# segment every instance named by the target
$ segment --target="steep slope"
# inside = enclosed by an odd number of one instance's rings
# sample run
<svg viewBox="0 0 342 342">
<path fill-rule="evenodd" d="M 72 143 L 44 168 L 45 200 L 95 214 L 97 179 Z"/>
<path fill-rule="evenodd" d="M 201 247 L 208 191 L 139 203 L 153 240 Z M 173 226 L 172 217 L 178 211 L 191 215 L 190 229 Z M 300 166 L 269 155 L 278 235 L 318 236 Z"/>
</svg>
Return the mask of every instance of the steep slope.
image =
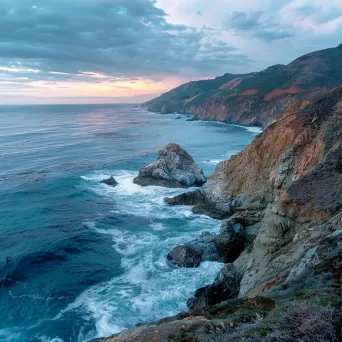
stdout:
<svg viewBox="0 0 342 342">
<path fill-rule="evenodd" d="M 251 296 L 261 294 L 265 289 L 285 282 L 296 262 L 311 248 L 315 247 L 323 237 L 342 227 L 341 219 L 342 211 L 342 86 L 310 104 L 308 101 L 291 103 L 281 116 L 240 153 L 229 160 L 220 163 L 200 192 L 202 196 L 188 196 L 192 199 L 187 203 L 185 195 L 174 198 L 172 204 L 185 204 L 195 205 L 192 211 L 216 216 L 219 211 L 222 217 L 230 217 L 233 222 L 241 224 L 246 230 L 258 223 L 260 230 L 253 244 L 253 248 L 247 259 L 243 259 L 244 266 L 239 292 L 240 296 Z"/>
<path fill-rule="evenodd" d="M 301 57 L 287 65 L 275 65 L 260 72 L 241 75 L 226 74 L 212 80 L 205 80 L 184 84 L 146 103 L 148 110 L 164 113 L 193 113 L 196 119 L 224 121 L 234 123 L 265 126 L 274 120 L 286 107 L 292 100 L 313 100 L 319 96 L 327 94 L 328 90 L 342 84 L 342 44 L 338 47 L 314 52 Z"/>
</svg>

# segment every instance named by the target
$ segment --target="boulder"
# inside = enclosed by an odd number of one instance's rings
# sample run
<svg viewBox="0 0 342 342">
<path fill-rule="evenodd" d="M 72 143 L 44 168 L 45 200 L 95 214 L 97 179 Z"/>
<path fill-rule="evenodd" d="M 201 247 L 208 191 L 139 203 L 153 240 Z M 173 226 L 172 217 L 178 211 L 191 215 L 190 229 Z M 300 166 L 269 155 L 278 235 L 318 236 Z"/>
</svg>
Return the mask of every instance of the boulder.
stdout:
<svg viewBox="0 0 342 342">
<path fill-rule="evenodd" d="M 101 181 L 99 182 L 113 187 L 114 187 L 118 185 L 118 183 L 113 176 L 109 177 L 108 179 L 104 179 Z"/>
<path fill-rule="evenodd" d="M 209 232 L 204 232 L 197 238 L 180 246 L 175 247 L 168 255 L 167 258 L 170 263 L 182 267 L 197 267 L 202 261 L 229 262 L 234 262 L 244 250 L 246 238 L 244 226 L 233 219 L 230 219 L 222 222 L 219 236 Z"/>
<path fill-rule="evenodd" d="M 181 246 L 175 247 L 167 256 L 168 260 L 171 264 L 176 265 L 182 267 L 195 267 L 199 266 L 200 262 L 205 261 L 209 261 L 224 262 L 223 257 L 219 253 L 215 245 L 216 235 L 209 232 L 203 232 L 198 238 L 191 241 Z"/>
<path fill-rule="evenodd" d="M 134 183 L 143 186 L 148 186 L 152 185 L 173 188 L 197 186 L 201 186 L 207 181 L 201 169 L 189 154 L 176 143 L 169 144 L 160 151 L 157 160 L 150 163 L 141 169 L 138 176 L 134 179 Z"/>
<path fill-rule="evenodd" d="M 187 245 L 181 245 L 176 247 L 167 255 L 167 257 L 168 261 L 172 264 L 177 266 L 184 267 L 197 267 L 200 265 L 201 259 L 201 254 L 189 246 Z"/>
</svg>

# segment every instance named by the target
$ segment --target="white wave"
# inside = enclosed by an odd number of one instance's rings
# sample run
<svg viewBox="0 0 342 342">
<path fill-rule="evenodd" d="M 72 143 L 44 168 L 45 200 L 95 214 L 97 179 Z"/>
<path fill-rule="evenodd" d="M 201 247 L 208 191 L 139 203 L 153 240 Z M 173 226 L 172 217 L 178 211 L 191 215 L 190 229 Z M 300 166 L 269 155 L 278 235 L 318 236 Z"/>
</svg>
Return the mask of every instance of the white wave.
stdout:
<svg viewBox="0 0 342 342">
<path fill-rule="evenodd" d="M 108 197 L 116 201 L 118 211 L 127 214 L 133 214 L 137 216 L 145 217 L 151 219 L 156 218 L 163 219 L 171 217 L 188 217 L 191 213 L 189 208 L 185 207 L 178 207 L 178 208 L 165 205 L 164 200 L 165 197 L 171 197 L 182 193 L 185 189 L 171 189 L 162 187 L 154 186 L 143 187 L 134 183 L 133 180 L 137 176 L 137 172 L 133 172 L 124 170 L 120 170 L 112 173 L 94 173 L 80 177 L 84 180 L 90 182 L 90 189 L 100 196 Z M 115 187 L 111 187 L 104 184 L 100 184 L 100 181 L 110 176 L 113 175 L 119 184 Z"/>
<path fill-rule="evenodd" d="M 105 336 L 109 336 L 126 328 L 132 327 L 135 323 L 154 321 L 166 316 L 173 315 L 181 311 L 186 309 L 186 299 L 193 295 L 195 289 L 211 282 L 222 265 L 218 263 L 203 263 L 198 269 L 174 268 L 162 272 L 152 268 L 145 269 L 144 263 L 148 260 L 146 256 L 141 261 L 135 260 L 137 266 L 132 266 L 131 262 L 126 265 L 128 269 L 123 276 L 112 279 L 110 282 L 96 286 L 86 291 L 77 298 L 75 302 L 68 306 L 63 313 L 74 310 L 76 310 L 89 318 L 90 317 L 95 321 L 96 331 L 96 337 Z"/>
<path fill-rule="evenodd" d="M 263 132 L 263 129 L 261 127 L 257 126 L 248 126 L 233 124 L 228 124 L 231 126 L 242 128 L 250 132 L 255 134 L 259 134 Z"/>
<path fill-rule="evenodd" d="M 259 134 L 263 132 L 263 129 L 260 127 L 254 126 L 250 126 L 252 127 L 246 127 L 247 131 L 254 133 Z"/>
<path fill-rule="evenodd" d="M 170 189 L 159 187 L 142 187 L 133 183 L 136 172 L 121 170 L 107 173 L 95 173 L 82 177 L 98 195 L 113 198 L 116 204 L 114 210 L 118 212 L 148 218 L 142 230 L 136 230 L 100 225 L 95 222 L 86 222 L 87 227 L 97 233 L 107 235 L 112 239 L 113 247 L 121 256 L 121 275 L 115 277 L 109 281 L 95 286 L 87 290 L 57 315 L 55 319 L 61 318 L 66 312 L 76 311 L 86 319 L 94 321 L 96 332 L 93 337 L 107 336 L 133 326 L 137 323 L 157 320 L 163 317 L 173 315 L 186 309 L 186 301 L 194 292 L 198 288 L 212 282 L 222 264 L 210 262 L 202 263 L 199 268 L 193 269 L 171 267 L 166 260 L 167 253 L 177 245 L 184 243 L 195 238 L 203 231 L 219 232 L 219 222 L 203 215 L 193 215 L 189 207 L 175 207 L 167 206 L 162 199 L 166 196 L 174 196 L 184 191 L 184 189 Z M 118 182 L 118 186 L 113 188 L 99 183 L 103 178 L 113 175 Z"/>
<path fill-rule="evenodd" d="M 10 328 L 0 329 L 0 341 L 7 342 L 13 342 L 22 341 L 22 334 L 19 330 L 19 328 L 15 327 L 17 328 Z"/>
<path fill-rule="evenodd" d="M 221 162 L 225 160 L 223 159 L 215 159 L 211 160 L 208 160 L 201 162 L 205 164 L 216 165 Z"/>
<path fill-rule="evenodd" d="M 247 126 L 235 124 L 230 124 L 225 122 L 205 120 L 197 120 L 194 122 L 207 123 L 209 122 L 221 125 L 232 126 L 242 128 L 252 133 L 259 134 L 263 132 L 263 130 L 261 127 L 257 126 Z"/>
<path fill-rule="evenodd" d="M 63 340 L 57 337 L 51 338 L 46 336 L 42 336 L 38 338 L 41 340 L 39 341 L 44 342 L 64 342 Z"/>
<path fill-rule="evenodd" d="M 158 222 L 150 224 L 151 228 L 157 231 L 164 231 L 166 228 L 164 224 L 162 223 L 156 223 Z"/>
</svg>

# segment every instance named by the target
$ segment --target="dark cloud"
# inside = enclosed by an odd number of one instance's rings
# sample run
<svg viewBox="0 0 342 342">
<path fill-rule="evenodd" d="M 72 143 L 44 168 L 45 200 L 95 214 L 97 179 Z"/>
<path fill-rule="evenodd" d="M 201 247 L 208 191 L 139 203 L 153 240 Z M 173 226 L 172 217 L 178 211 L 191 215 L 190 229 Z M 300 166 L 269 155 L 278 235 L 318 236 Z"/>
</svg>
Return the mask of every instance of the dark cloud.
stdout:
<svg viewBox="0 0 342 342">
<path fill-rule="evenodd" d="M 265 20 L 263 11 L 255 11 L 253 12 L 233 12 L 229 14 L 225 22 L 225 28 L 234 30 L 237 35 L 241 35 L 245 33 L 249 34 L 253 36 L 264 40 L 265 41 L 270 41 L 292 37 L 292 34 L 279 28 L 278 24 L 269 19 Z"/>
<path fill-rule="evenodd" d="M 239 53 L 226 43 L 214 39 L 203 30 L 198 30 L 182 25 L 174 25 L 167 23 L 164 11 L 156 7 L 154 1 L 146 0 L 93 0 L 83 1 L 71 0 L 27 1 L 17 0 L 2 0 L 0 11 L 0 68 L 1 74 L 13 76 L 19 74 L 13 71 L 18 68 L 22 69 L 20 75 L 32 80 L 56 81 L 61 80 L 97 80 L 89 73 L 98 73 L 108 75 L 108 80 L 132 77 L 151 77 L 162 74 L 178 74 L 186 72 L 190 74 L 219 74 L 224 71 L 228 63 L 232 65 L 246 64 L 248 60 L 246 56 Z"/>
</svg>

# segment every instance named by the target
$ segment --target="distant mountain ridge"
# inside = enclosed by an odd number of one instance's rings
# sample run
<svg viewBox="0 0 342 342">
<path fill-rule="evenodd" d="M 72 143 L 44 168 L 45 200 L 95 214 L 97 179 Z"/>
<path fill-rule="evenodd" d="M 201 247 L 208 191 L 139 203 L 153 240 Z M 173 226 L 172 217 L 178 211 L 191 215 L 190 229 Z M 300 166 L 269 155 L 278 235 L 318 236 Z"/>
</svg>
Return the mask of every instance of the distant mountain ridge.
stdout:
<svg viewBox="0 0 342 342">
<path fill-rule="evenodd" d="M 246 74 L 225 74 L 214 79 L 189 82 L 178 87 L 144 104 L 148 110 L 163 113 L 192 113 L 195 119 L 224 121 L 231 123 L 266 126 L 280 114 L 292 100 L 305 100 L 312 101 L 320 96 L 328 94 L 332 88 L 342 84 L 342 44 L 337 47 L 314 52 L 302 56 L 287 65 L 274 65 L 260 72 L 254 72 Z"/>
</svg>

